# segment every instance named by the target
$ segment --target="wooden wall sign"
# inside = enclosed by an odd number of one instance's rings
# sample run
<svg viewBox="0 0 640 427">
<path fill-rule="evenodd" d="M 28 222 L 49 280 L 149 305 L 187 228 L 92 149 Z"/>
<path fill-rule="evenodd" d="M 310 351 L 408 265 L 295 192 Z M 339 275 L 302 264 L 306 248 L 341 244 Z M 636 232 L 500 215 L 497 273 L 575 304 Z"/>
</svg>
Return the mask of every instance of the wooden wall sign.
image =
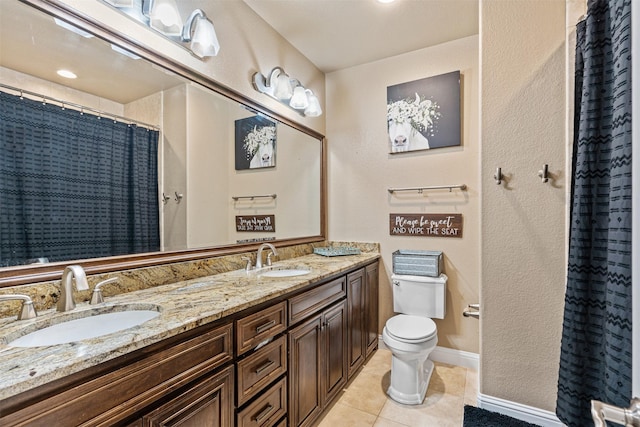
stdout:
<svg viewBox="0 0 640 427">
<path fill-rule="evenodd" d="M 255 215 L 251 216 L 236 216 L 236 232 L 275 232 L 275 215 Z"/>
<path fill-rule="evenodd" d="M 417 236 L 450 237 L 461 238 L 463 230 L 462 214 L 390 214 L 390 218 L 389 225 L 390 235 L 403 236 Z"/>
</svg>

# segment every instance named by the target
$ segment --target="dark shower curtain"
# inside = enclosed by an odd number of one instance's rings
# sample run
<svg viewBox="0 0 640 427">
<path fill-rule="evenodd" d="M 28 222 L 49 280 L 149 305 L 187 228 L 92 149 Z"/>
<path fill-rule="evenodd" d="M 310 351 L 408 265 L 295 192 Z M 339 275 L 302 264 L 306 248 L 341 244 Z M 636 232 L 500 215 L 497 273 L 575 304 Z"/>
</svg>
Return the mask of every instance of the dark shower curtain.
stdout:
<svg viewBox="0 0 640 427">
<path fill-rule="evenodd" d="M 631 399 L 632 349 L 631 229 L 632 215 L 631 63 L 631 0 L 589 0 L 587 17 L 577 26 L 573 166 L 568 273 L 558 386 L 557 415 L 568 426 L 583 426 L 594 425 L 590 413 L 590 400 L 595 399 L 622 407 L 628 407 Z"/>
<path fill-rule="evenodd" d="M 159 250 L 159 218 L 157 154 L 159 132 L 66 108 L 0 92 L 0 266 L 18 265 L 32 259 L 43 258 L 53 261 L 90 258 L 155 251 Z"/>
</svg>

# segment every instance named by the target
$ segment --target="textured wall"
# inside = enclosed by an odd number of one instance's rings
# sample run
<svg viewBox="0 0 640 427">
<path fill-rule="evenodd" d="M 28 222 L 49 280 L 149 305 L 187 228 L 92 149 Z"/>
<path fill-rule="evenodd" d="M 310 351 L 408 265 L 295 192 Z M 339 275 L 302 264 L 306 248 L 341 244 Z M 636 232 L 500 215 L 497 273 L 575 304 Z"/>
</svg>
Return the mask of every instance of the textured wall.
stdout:
<svg viewBox="0 0 640 427">
<path fill-rule="evenodd" d="M 481 374 L 480 393 L 554 412 L 565 283 L 566 249 L 565 229 L 567 180 L 566 153 L 566 99 L 565 2 L 557 0 L 482 0 L 481 5 L 481 79 L 482 197 Z M 553 178 L 547 183 L 542 183 L 536 172 L 546 163 Z M 492 173 L 500 166 L 507 179 L 502 185 L 495 185 Z"/>
<path fill-rule="evenodd" d="M 371 63 L 327 74 L 328 195 L 329 199 L 328 219 L 329 237 L 335 240 L 380 242 L 382 257 L 380 291 L 380 330 L 393 311 L 390 277 L 392 270 L 392 252 L 398 249 L 442 250 L 445 255 L 445 270 L 450 279 L 447 291 L 447 313 L 444 320 L 436 320 L 440 346 L 477 353 L 479 345 L 478 320 L 461 316 L 468 303 L 477 303 L 480 279 L 479 268 L 480 223 L 478 178 L 480 155 L 478 132 L 478 37 L 474 36 Z M 463 142 L 461 146 L 392 155 L 388 153 L 386 118 L 386 90 L 388 86 L 450 72 L 460 69 L 462 76 L 462 98 Z M 389 213 L 461 213 L 464 218 L 464 238 L 420 237 L 389 236 Z M 422 195 L 407 193 L 390 196 L 387 188 L 458 184 L 468 184 L 468 191 L 429 191 Z"/>
</svg>

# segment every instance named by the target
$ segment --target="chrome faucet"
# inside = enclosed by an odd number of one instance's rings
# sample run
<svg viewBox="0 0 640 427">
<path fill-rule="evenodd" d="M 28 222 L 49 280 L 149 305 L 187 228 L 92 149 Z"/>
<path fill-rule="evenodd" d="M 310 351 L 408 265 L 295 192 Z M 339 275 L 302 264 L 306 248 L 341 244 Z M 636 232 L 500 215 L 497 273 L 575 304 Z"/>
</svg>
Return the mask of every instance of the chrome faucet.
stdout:
<svg viewBox="0 0 640 427">
<path fill-rule="evenodd" d="M 262 243 L 258 249 L 257 254 L 256 262 L 255 266 L 257 270 L 263 267 L 262 258 L 262 251 L 267 247 L 270 249 L 273 254 L 273 255 L 277 256 L 277 251 L 275 247 L 270 243 Z M 270 260 L 270 256 L 268 259 Z"/>
<path fill-rule="evenodd" d="M 85 273 L 82 267 L 78 265 L 66 266 L 62 276 L 60 294 L 57 305 L 57 311 L 61 312 L 73 310 L 76 306 L 73 296 L 73 279 L 74 277 L 77 291 L 83 290 L 88 290 L 89 288 Z"/>
<path fill-rule="evenodd" d="M 92 295 L 90 302 L 90 304 L 97 304 L 102 303 L 104 302 L 104 298 L 102 292 L 102 288 L 105 284 L 112 283 L 118 281 L 118 280 L 117 276 L 113 278 L 107 279 L 97 284 L 94 289 Z"/>
<path fill-rule="evenodd" d="M 21 309 L 17 317 L 17 320 L 21 320 L 32 319 L 38 316 L 32 302 L 30 297 L 25 295 L 17 294 L 9 294 L 7 295 L 0 295 L 0 301 L 18 300 L 22 301 Z"/>
</svg>

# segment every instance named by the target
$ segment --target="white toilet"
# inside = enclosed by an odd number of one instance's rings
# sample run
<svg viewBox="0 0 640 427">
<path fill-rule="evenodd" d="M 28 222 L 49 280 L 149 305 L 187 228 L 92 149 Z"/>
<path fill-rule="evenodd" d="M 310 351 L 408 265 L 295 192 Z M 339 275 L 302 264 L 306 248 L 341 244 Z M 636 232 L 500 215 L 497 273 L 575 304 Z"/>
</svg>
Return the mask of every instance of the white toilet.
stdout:
<svg viewBox="0 0 640 427">
<path fill-rule="evenodd" d="M 437 331 L 436 324 L 431 318 L 444 319 L 446 308 L 446 288 L 447 276 L 442 274 L 438 277 L 429 277 L 392 274 L 394 310 L 398 314 L 387 321 L 382 333 L 383 341 L 392 354 L 391 383 L 386 393 L 394 400 L 403 404 L 419 404 L 423 402 L 433 369 L 433 362 L 427 358 L 437 345 Z"/>
</svg>

